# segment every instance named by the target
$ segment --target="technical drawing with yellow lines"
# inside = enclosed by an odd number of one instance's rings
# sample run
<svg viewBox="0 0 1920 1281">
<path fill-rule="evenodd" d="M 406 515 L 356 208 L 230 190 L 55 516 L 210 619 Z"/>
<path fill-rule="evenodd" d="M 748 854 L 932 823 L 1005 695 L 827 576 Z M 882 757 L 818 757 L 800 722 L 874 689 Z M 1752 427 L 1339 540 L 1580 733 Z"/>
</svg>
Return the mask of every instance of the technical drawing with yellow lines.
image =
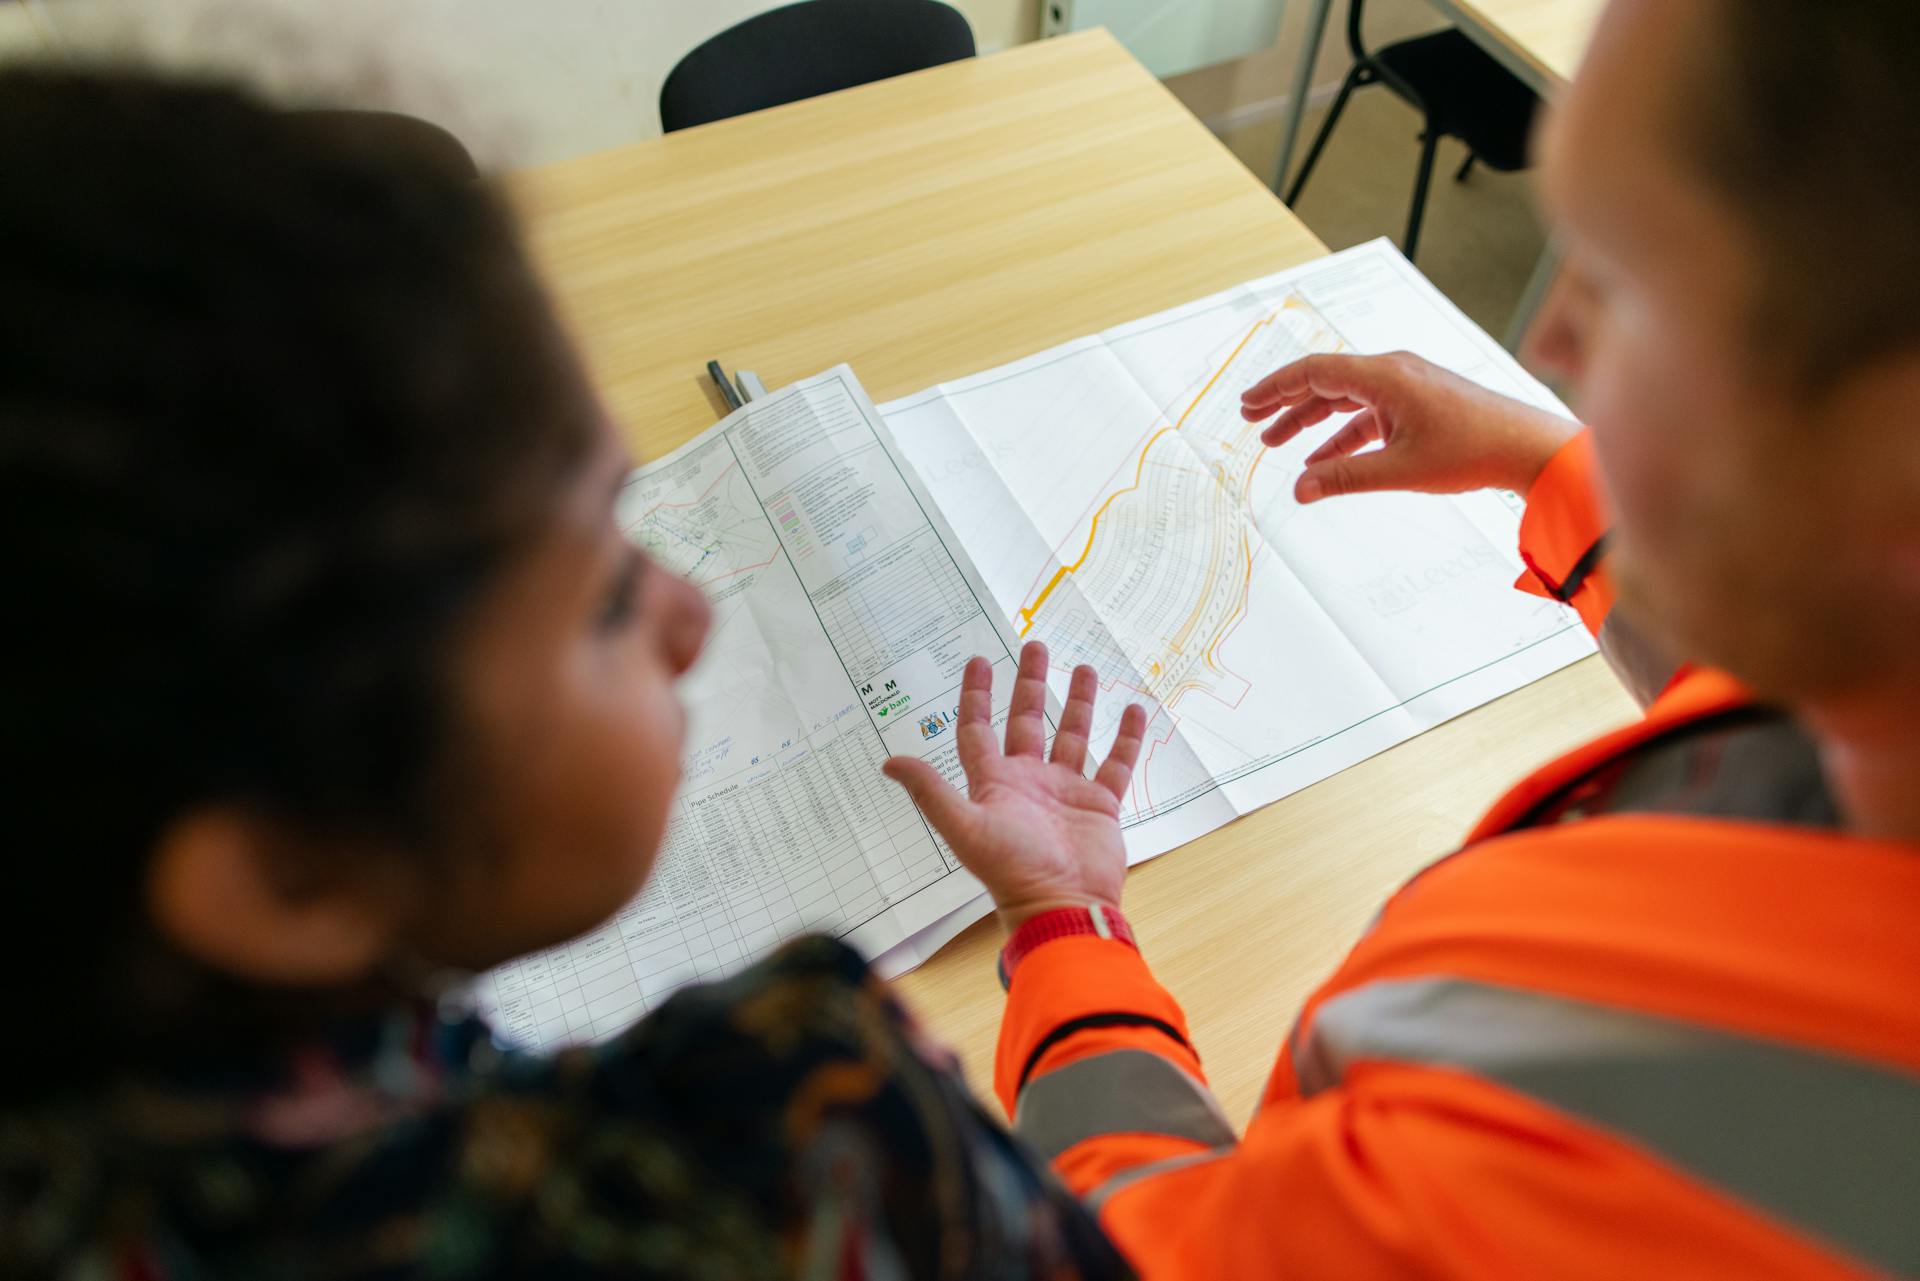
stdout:
<svg viewBox="0 0 1920 1281">
<path fill-rule="evenodd" d="M 1127 701 L 1144 702 L 1150 714 L 1146 748 L 1122 808 L 1131 856 L 1149 857 L 1592 652 L 1589 636 L 1562 607 L 1516 592 L 1518 501 L 1503 495 L 1369 495 L 1300 506 L 1291 494 L 1307 455 L 1337 423 L 1270 450 L 1240 412 L 1242 390 L 1309 352 L 1410 350 L 1502 392 L 1563 413 L 1551 394 L 1454 308 L 1386 242 L 1375 242 L 882 406 L 889 431 L 1018 636 L 1048 643 L 1061 694 L 1073 663 L 1094 665 L 1103 691 L 1092 742 L 1102 749 Z"/>
<path fill-rule="evenodd" d="M 1244 681 L 1221 668 L 1217 648 L 1244 615 L 1251 583 L 1254 548 L 1261 538 L 1250 508 L 1255 473 L 1272 452 L 1259 442 L 1260 424 L 1247 423 L 1239 412 L 1239 391 L 1265 373 L 1311 352 L 1339 350 L 1343 344 L 1317 311 L 1299 298 L 1291 298 L 1252 325 L 1173 422 L 1150 434 L 1124 487 L 1104 495 L 1090 518 L 1084 543 L 1074 561 L 1057 566 L 1016 615 L 1016 631 L 1027 636 L 1069 575 L 1100 619 L 1125 621 L 1118 639 L 1141 679 L 1140 692 L 1158 705 L 1172 707 L 1188 691 L 1203 690 L 1231 704 Z M 1068 650 L 1086 646 L 1065 637 Z"/>
</svg>

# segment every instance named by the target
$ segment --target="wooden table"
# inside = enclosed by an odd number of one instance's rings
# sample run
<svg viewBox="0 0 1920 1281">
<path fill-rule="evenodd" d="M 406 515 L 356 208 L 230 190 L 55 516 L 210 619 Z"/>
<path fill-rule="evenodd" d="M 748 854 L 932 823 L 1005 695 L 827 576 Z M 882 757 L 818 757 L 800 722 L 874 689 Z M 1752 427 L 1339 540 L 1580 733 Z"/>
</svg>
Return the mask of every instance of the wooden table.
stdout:
<svg viewBox="0 0 1920 1281">
<path fill-rule="evenodd" d="M 1573 79 L 1607 0 L 1428 0 L 1461 29 L 1543 96 L 1552 96 Z"/>
<path fill-rule="evenodd" d="M 1104 32 L 1088 32 L 653 140 L 526 174 L 514 184 L 537 252 L 615 415 L 640 455 L 658 455 L 714 422 L 722 408 L 703 371 L 709 357 L 755 369 L 773 387 L 846 359 L 882 401 L 1320 256 L 1325 247 Z M 1127 909 L 1158 972 L 1185 1001 L 1214 1080 L 1232 1115 L 1244 1120 L 1299 1001 L 1349 946 L 1383 896 L 1427 859 L 1446 851 L 1500 786 L 1548 754 L 1630 716 L 1633 708 L 1593 659 L 1143 866 L 1130 879 Z M 1002 999 L 992 972 L 998 938 L 991 920 L 973 928 L 900 985 L 929 1026 L 960 1048 L 976 1086 L 986 1086 Z"/>
</svg>

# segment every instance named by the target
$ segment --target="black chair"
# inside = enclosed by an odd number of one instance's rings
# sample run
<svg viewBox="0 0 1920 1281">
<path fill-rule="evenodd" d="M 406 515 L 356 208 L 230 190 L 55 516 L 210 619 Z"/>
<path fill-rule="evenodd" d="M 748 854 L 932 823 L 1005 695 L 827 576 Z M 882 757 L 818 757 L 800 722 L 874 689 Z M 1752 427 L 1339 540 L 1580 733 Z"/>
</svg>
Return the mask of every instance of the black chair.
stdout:
<svg viewBox="0 0 1920 1281">
<path fill-rule="evenodd" d="M 1438 144 L 1446 136 L 1458 137 L 1470 150 L 1454 181 L 1464 181 L 1477 161 L 1501 173 L 1526 168 L 1528 144 L 1539 98 L 1532 89 L 1459 30 L 1449 29 L 1367 51 L 1362 36 L 1363 0 L 1352 0 L 1348 15 L 1348 41 L 1354 62 L 1285 199 L 1291 207 L 1297 200 L 1355 88 L 1381 83 L 1425 116 L 1422 154 L 1403 251 L 1411 258 L 1416 252 Z"/>
<path fill-rule="evenodd" d="M 935 0 L 807 0 L 755 16 L 709 39 L 680 60 L 661 89 L 659 107 L 664 131 L 671 132 L 975 56 L 974 36 L 965 18 L 950 6 Z"/>
</svg>

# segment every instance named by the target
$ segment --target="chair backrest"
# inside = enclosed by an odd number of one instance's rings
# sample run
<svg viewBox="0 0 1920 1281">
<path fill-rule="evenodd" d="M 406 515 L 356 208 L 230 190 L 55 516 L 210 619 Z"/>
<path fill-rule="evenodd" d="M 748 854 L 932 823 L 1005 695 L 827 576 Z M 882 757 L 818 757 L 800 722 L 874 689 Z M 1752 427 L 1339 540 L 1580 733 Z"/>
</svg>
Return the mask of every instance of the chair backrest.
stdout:
<svg viewBox="0 0 1920 1281">
<path fill-rule="evenodd" d="M 805 0 L 748 19 L 704 42 L 681 60 L 662 86 L 659 105 L 663 128 L 670 132 L 970 57 L 976 52 L 972 31 L 962 14 L 939 0 Z"/>
<path fill-rule="evenodd" d="M 1356 62 L 1370 61 L 1370 53 L 1365 47 L 1363 33 L 1364 0 L 1350 0 L 1347 16 L 1347 39 L 1351 55 Z"/>
</svg>

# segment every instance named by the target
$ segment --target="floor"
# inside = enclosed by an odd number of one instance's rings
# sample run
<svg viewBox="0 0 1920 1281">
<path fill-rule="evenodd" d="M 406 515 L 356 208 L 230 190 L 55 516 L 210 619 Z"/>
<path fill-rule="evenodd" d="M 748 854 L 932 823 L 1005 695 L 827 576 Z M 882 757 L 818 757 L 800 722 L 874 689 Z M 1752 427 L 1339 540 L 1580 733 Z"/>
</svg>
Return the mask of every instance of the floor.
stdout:
<svg viewBox="0 0 1920 1281">
<path fill-rule="evenodd" d="M 1499 174 L 1477 167 L 1464 184 L 1451 181 L 1466 153 L 1460 143 L 1448 138 L 1440 148 L 1417 261 L 1424 273 L 1477 323 L 1502 340 L 1545 242 L 1528 173 Z M 1377 87 L 1355 94 L 1302 195 L 1295 212 L 1332 248 L 1339 249 L 1383 235 L 1403 241 L 1419 155 L 1420 116 L 1390 93 Z M 1222 141 L 1271 187 L 1279 145 L 1282 120 L 1273 117 L 1222 132 Z M 1326 112 L 1323 107 L 1308 110 L 1295 160 L 1296 170 Z"/>
</svg>

